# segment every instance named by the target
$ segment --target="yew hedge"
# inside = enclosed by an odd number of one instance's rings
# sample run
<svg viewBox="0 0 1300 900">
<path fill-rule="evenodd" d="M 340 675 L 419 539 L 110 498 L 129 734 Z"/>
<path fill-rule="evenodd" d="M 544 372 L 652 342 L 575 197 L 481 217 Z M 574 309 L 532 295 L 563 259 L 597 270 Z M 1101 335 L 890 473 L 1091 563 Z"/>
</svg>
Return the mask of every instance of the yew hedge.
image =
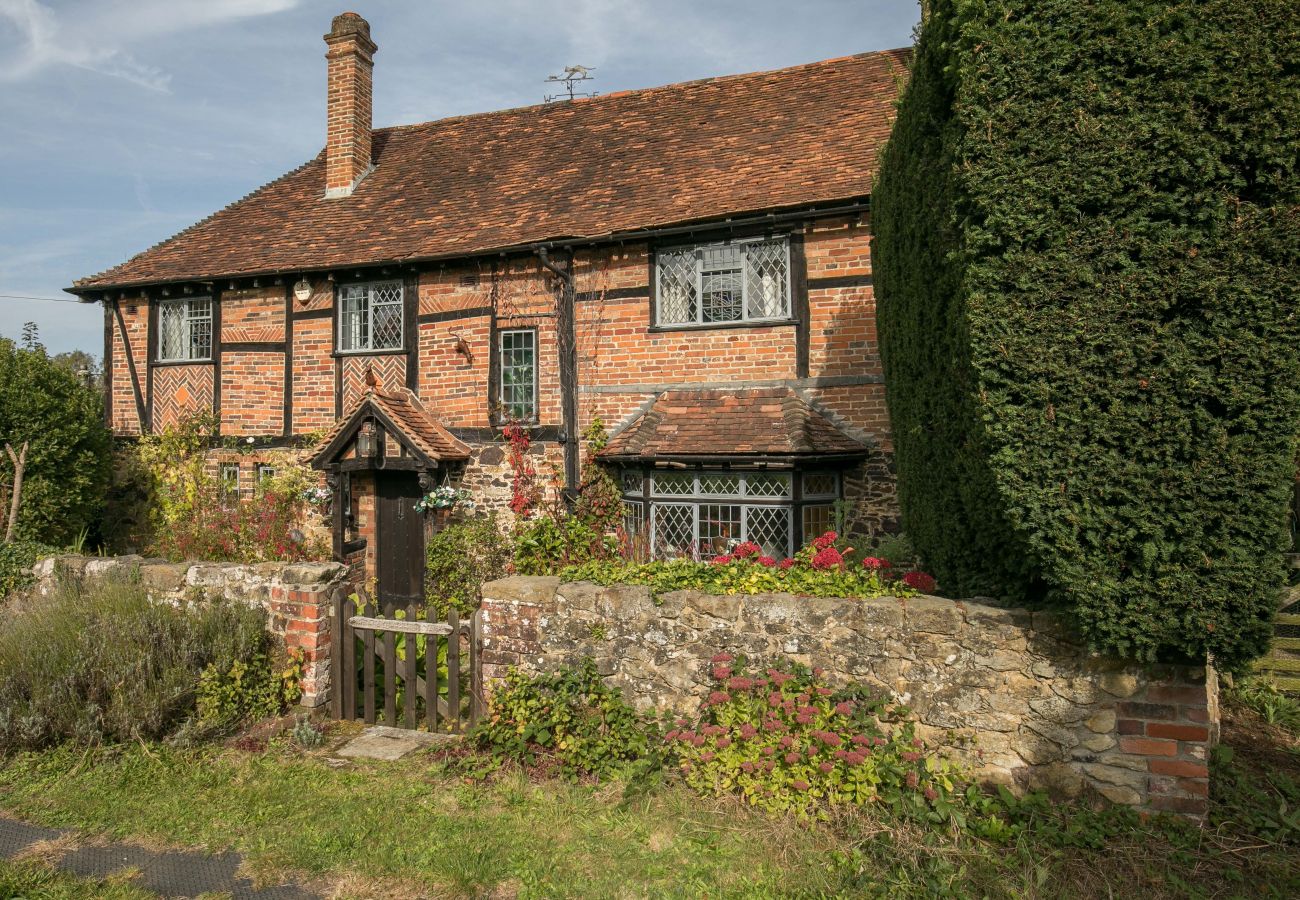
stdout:
<svg viewBox="0 0 1300 900">
<path fill-rule="evenodd" d="M 933 0 L 874 191 L 875 271 L 883 358 L 895 439 L 904 525 L 930 569 L 952 594 L 992 593 L 1023 601 L 1060 602 L 1072 610 L 1094 647 L 1142 660 L 1202 658 L 1210 650 L 1224 666 L 1238 666 L 1264 649 L 1282 578 L 1287 497 L 1294 477 L 1300 406 L 1300 179 L 1300 19 L 1291 0 L 998 0 Z"/>
</svg>

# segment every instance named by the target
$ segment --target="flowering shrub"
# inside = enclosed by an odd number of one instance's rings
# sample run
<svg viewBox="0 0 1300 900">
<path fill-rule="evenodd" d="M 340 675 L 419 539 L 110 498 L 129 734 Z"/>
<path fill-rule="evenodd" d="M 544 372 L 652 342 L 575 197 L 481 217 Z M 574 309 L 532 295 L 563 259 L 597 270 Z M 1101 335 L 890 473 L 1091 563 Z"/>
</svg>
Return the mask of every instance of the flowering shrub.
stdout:
<svg viewBox="0 0 1300 900">
<path fill-rule="evenodd" d="M 589 657 L 576 667 L 533 677 L 512 669 L 491 694 L 489 715 L 469 737 L 479 748 L 525 764 L 537 763 L 539 757 L 550 757 L 558 761 L 563 772 L 570 775 L 602 775 L 648 754 L 656 734 L 652 724 L 624 702 L 617 689 L 605 685 Z"/>
<path fill-rule="evenodd" d="M 472 500 L 470 492 L 463 489 L 458 489 L 450 485 L 441 485 L 420 498 L 415 505 L 415 510 L 422 513 L 434 510 L 451 509 L 458 506 L 464 509 L 472 511 L 476 505 Z"/>
<path fill-rule="evenodd" d="M 806 816 L 820 806 L 878 802 L 937 821 L 950 817 L 958 790 L 955 765 L 926 750 L 902 708 L 858 690 L 834 692 L 817 671 L 802 667 L 768 668 L 763 675 L 750 675 L 742 661 L 723 652 L 712 659 L 713 689 L 695 720 L 679 719 L 664 737 L 678 760 L 685 781 L 704 795 L 740 794 L 752 805 L 772 811 L 793 811 Z"/>
<path fill-rule="evenodd" d="M 691 590 L 727 595 L 778 592 L 827 597 L 847 597 L 908 596 L 918 591 L 932 591 L 936 586 L 933 578 L 921 572 L 896 573 L 888 561 L 869 557 L 859 565 L 852 562 L 853 547 L 837 548 L 837 533 L 829 531 L 813 540 L 793 557 L 777 562 L 751 542 L 738 543 L 728 554 L 719 555 L 704 563 L 682 560 L 636 564 L 622 560 L 602 559 L 550 569 L 566 580 L 648 585 L 656 595 L 676 590 Z"/>
</svg>

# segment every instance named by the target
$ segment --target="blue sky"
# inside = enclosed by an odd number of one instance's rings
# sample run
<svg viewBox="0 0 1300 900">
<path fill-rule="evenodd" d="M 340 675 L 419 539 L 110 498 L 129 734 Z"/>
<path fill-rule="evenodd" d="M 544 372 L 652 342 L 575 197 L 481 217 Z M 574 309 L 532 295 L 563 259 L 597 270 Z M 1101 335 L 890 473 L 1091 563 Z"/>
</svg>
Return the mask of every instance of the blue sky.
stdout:
<svg viewBox="0 0 1300 900">
<path fill-rule="evenodd" d="M 908 44 L 920 10 L 915 0 L 561 0 L 480 0 L 452 3 L 364 0 L 0 0 L 0 294 L 55 298 L 75 279 L 105 269 L 164 239 L 317 154 L 324 138 L 325 70 L 323 36 L 334 14 L 351 8 L 369 19 L 376 44 L 375 126 L 409 123 L 540 102 L 548 91 L 544 78 L 573 63 L 596 67 L 593 89 L 603 93 L 711 76 L 765 69 Z M 49 350 L 102 352 L 101 307 L 0 297 L 0 335 L 16 337 L 25 321 L 36 321 Z"/>
</svg>

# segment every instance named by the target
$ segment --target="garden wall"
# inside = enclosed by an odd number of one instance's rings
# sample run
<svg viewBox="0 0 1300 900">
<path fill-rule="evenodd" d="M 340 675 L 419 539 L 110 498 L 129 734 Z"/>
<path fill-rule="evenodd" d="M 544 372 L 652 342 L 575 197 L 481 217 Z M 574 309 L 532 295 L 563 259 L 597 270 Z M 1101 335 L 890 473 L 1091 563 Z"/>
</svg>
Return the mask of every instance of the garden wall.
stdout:
<svg viewBox="0 0 1300 900">
<path fill-rule="evenodd" d="M 34 569 L 37 579 L 34 589 L 43 594 L 51 589 L 58 571 L 91 578 L 136 572 L 156 600 L 197 600 L 222 597 L 265 609 L 268 616 L 268 630 L 282 639 L 287 648 L 301 648 L 305 659 L 301 704 L 309 708 L 326 704 L 330 696 L 330 606 L 340 595 L 346 568 L 338 563 L 296 563 L 278 562 L 249 565 L 230 563 L 173 563 L 134 556 L 103 558 L 66 555 L 41 560 Z"/>
<path fill-rule="evenodd" d="M 482 592 L 484 682 L 501 677 L 511 665 L 536 672 L 594 656 L 599 670 L 640 708 L 685 710 L 696 706 L 709 690 L 709 659 L 721 650 L 768 662 L 785 658 L 823 667 L 832 681 L 872 684 L 914 709 L 923 738 L 944 745 L 985 779 L 1028 787 L 1044 787 L 1073 797 L 1091 789 L 1114 802 L 1203 816 L 1208 792 L 1207 754 L 1218 732 L 1217 677 L 1203 668 L 1172 666 L 1144 669 L 1088 653 L 1052 614 L 923 596 L 867 600 L 823 599 L 788 595 L 720 596 L 678 591 L 652 599 L 648 587 L 560 583 L 557 578 L 513 578 L 487 583 Z"/>
</svg>

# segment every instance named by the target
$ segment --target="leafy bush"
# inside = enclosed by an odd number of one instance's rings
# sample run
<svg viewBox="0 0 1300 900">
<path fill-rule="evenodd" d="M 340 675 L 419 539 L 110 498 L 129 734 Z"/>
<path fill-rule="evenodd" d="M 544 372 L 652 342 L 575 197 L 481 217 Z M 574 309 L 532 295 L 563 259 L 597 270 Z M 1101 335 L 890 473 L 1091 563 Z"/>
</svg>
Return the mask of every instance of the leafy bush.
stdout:
<svg viewBox="0 0 1300 900">
<path fill-rule="evenodd" d="M 1225 693 L 1225 698 L 1252 711 L 1269 724 L 1279 727 L 1294 737 L 1300 738 L 1300 699 L 1284 694 L 1271 679 L 1260 676 L 1252 676 L 1239 679 Z"/>
<path fill-rule="evenodd" d="M 514 530 L 515 552 L 515 570 L 521 575 L 539 575 L 550 574 L 565 567 L 585 564 L 592 561 L 614 559 L 618 554 L 618 538 L 596 530 L 574 516 L 553 517 L 547 516 L 531 520 L 519 521 Z"/>
<path fill-rule="evenodd" d="M 838 535 L 831 531 L 813 540 L 793 557 L 779 562 L 763 555 L 755 543 L 739 543 L 731 552 L 704 563 L 682 560 L 635 563 L 619 559 L 598 560 L 560 568 L 557 573 L 567 581 L 588 581 L 599 584 L 637 584 L 649 586 L 655 596 L 681 589 L 726 595 L 780 592 L 823 597 L 848 597 L 909 596 L 917 591 L 932 592 L 936 586 L 932 577 L 920 571 L 895 571 L 890 561 L 875 556 L 852 562 L 853 548 L 837 546 Z"/>
<path fill-rule="evenodd" d="M 512 669 L 491 696 L 488 716 L 473 732 L 470 739 L 480 748 L 499 756 L 532 765 L 540 757 L 554 757 L 567 775 L 604 775 L 646 755 L 656 740 L 654 726 L 625 702 L 618 691 L 602 681 L 591 658 L 576 667 L 534 677 Z"/>
<path fill-rule="evenodd" d="M 8 441 L 17 453 L 23 441 L 29 444 L 16 536 L 20 539 L 59 545 L 69 543 L 83 530 L 97 528 L 111 464 L 111 436 L 104 423 L 102 394 L 63 366 L 51 359 L 33 334 L 26 337 L 22 346 L 0 337 L 0 522 L 7 521 L 9 489 L 13 475 L 11 463 L 1 446 Z"/>
<path fill-rule="evenodd" d="M 1300 20 L 1291 1 L 1043 0 L 995 4 L 935 0 L 929 8 L 873 196 L 874 257 L 881 344 L 906 530 L 941 581 L 954 592 L 1062 602 L 1072 608 L 1094 648 L 1138 659 L 1202 660 L 1209 650 L 1221 667 L 1236 668 L 1265 649 L 1279 586 L 1300 413 L 1300 318 L 1293 313 L 1300 286 L 1300 81 Z"/>
<path fill-rule="evenodd" d="M 37 542 L 25 541 L 16 541 L 12 543 L 0 543 L 0 601 L 4 600 L 8 595 L 30 585 L 35 578 L 30 571 L 39 559 L 57 552 L 55 548 Z"/>
<path fill-rule="evenodd" d="M 1211 824 L 1217 827 L 1228 827 L 1234 832 L 1254 835 L 1271 842 L 1300 845 L 1300 779 L 1295 778 L 1294 767 L 1290 773 L 1282 768 L 1269 769 L 1236 760 L 1234 749 L 1226 744 L 1214 748 L 1210 756 Z"/>
<path fill-rule="evenodd" d="M 225 496 L 218 478 L 209 470 L 207 455 L 217 423 L 210 414 L 194 414 L 154 435 L 142 437 L 138 446 L 139 465 L 147 474 L 152 532 L 150 553 L 176 560 L 195 559 L 242 562 L 328 558 L 329 553 L 322 539 L 308 525 L 312 516 L 311 491 L 317 484 L 317 475 L 283 454 L 275 460 L 276 474 L 257 485 L 257 496 L 247 502 Z"/>
<path fill-rule="evenodd" d="M 686 783 L 707 796 L 739 793 L 749 803 L 775 812 L 791 810 L 805 816 L 819 806 L 881 802 L 906 813 L 918 813 L 935 821 L 947 821 L 952 813 L 956 769 L 951 763 L 927 752 L 905 710 L 858 689 L 836 692 L 825 683 L 819 671 L 795 665 L 751 677 L 743 661 L 723 652 L 712 658 L 713 689 L 694 722 L 681 718 L 665 737 L 677 755 Z"/>
<path fill-rule="evenodd" d="M 195 711 L 196 688 L 206 668 L 228 673 L 237 662 L 249 663 L 268 652 L 264 612 L 236 604 L 216 603 L 180 608 L 150 601 L 142 584 L 127 579 L 86 581 L 64 578 L 44 597 L 37 596 L 12 610 L 0 632 L 0 750 L 38 748 L 69 739 L 79 742 L 119 741 L 163 738 Z"/>
<path fill-rule="evenodd" d="M 509 539 L 501 530 L 494 515 L 477 515 L 442 528 L 428 542 L 426 553 L 426 599 L 441 615 L 453 607 L 463 613 L 471 612 L 478 607 L 481 586 L 486 582 L 504 576 L 514 554 Z"/>
<path fill-rule="evenodd" d="M 288 653 L 286 665 L 277 671 L 266 652 L 258 652 L 247 658 L 236 659 L 226 668 L 210 663 L 200 676 L 197 690 L 196 703 L 199 720 L 204 724 L 222 728 L 277 715 L 300 698 L 304 659 L 303 650 L 296 648 Z"/>
</svg>

